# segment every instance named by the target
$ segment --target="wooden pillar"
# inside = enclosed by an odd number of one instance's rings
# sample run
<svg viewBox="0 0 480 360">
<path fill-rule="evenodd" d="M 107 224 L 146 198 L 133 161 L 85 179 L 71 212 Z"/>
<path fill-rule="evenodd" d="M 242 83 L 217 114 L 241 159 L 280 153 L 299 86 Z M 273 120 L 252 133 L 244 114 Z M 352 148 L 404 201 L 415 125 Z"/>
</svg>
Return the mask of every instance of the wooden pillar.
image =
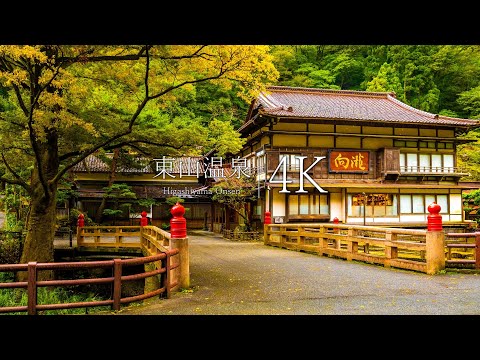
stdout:
<svg viewBox="0 0 480 360">
<path fill-rule="evenodd" d="M 146 278 L 145 277 L 144 289 L 144 293 L 148 293 L 158 289 L 160 288 L 160 281 L 159 276 L 151 276 Z M 156 270 L 156 267 L 154 262 L 149 262 L 151 263 L 145 263 L 144 266 L 144 272 L 148 272 Z"/>
<path fill-rule="evenodd" d="M 384 266 L 386 267 L 390 267 L 391 265 L 391 261 L 392 259 L 396 259 L 398 256 L 398 249 L 392 242 L 397 240 L 397 234 L 395 234 L 390 231 L 386 233 L 385 238 L 386 243 L 385 250 L 385 259 Z"/>
<path fill-rule="evenodd" d="M 439 214 L 441 207 L 434 202 L 426 209 L 431 213 L 427 217 L 428 224 L 426 236 L 426 274 L 435 274 L 445 269 L 445 235 L 442 226 L 442 218 Z"/>
<path fill-rule="evenodd" d="M 176 263 L 179 263 L 179 267 L 171 271 L 175 272 L 179 287 L 185 289 L 190 287 L 189 257 L 188 237 L 184 238 L 173 238 L 173 236 L 170 240 L 170 249 L 178 249 L 179 251 L 178 255 L 172 256 L 169 258 Z"/>
<path fill-rule="evenodd" d="M 475 252 L 475 267 L 476 269 L 480 269 L 480 232 L 476 232 L 475 235 L 475 245 L 476 243 Z"/>
<path fill-rule="evenodd" d="M 229 207 L 224 205 L 225 215 L 225 230 L 230 229 L 230 211 Z"/>
<path fill-rule="evenodd" d="M 211 204 L 211 212 L 210 227 L 210 231 L 214 232 L 214 228 L 215 212 L 215 205 L 212 201 Z"/>
</svg>

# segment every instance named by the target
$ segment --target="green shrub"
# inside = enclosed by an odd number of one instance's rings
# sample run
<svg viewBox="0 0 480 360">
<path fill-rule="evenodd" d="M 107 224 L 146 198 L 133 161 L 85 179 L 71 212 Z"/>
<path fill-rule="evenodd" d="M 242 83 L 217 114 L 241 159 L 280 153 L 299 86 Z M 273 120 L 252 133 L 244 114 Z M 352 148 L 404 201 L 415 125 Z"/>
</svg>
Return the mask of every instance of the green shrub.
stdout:
<svg viewBox="0 0 480 360">
<path fill-rule="evenodd" d="M 23 241 L 24 241 L 22 233 L 9 232 L 5 231 L 6 232 L 0 232 L 0 264 L 8 264 L 19 263 L 21 255 L 23 248 Z"/>
</svg>

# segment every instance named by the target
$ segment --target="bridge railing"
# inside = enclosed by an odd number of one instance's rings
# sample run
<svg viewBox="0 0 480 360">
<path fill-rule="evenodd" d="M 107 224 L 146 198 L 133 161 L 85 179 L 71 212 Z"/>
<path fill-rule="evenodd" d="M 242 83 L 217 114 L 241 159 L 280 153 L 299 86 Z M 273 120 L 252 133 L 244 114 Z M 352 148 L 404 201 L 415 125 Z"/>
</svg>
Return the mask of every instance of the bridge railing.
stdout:
<svg viewBox="0 0 480 360">
<path fill-rule="evenodd" d="M 427 230 L 405 229 L 339 224 L 339 218 L 334 218 L 334 223 L 309 223 L 271 224 L 271 212 L 265 212 L 264 223 L 264 244 L 295 250 L 314 252 L 318 254 L 384 265 L 386 267 L 394 267 L 423 272 L 429 274 L 436 274 L 444 270 L 446 266 L 446 248 L 445 233 L 442 226 L 441 206 L 434 202 L 426 208 L 431 215 L 427 215 Z M 480 259 L 480 250 L 476 249 L 477 259 Z"/>
<path fill-rule="evenodd" d="M 349 260 L 356 260 L 370 263 L 381 264 L 387 267 L 394 267 L 419 271 L 427 273 L 426 251 L 427 247 L 427 230 L 416 230 L 385 228 L 366 226 L 321 223 L 305 224 L 265 224 L 264 244 L 271 245 L 293 250 L 313 252 L 322 255 L 332 256 Z"/>
<path fill-rule="evenodd" d="M 139 246 L 141 230 L 141 226 L 84 226 L 82 227 L 77 227 L 77 247 L 87 247 L 92 248 L 105 247 L 120 248 L 118 247 L 131 248 L 138 248 Z"/>
<path fill-rule="evenodd" d="M 80 213 L 77 225 L 77 235 L 76 244 L 78 248 L 94 248 L 98 249 L 113 248 L 140 248 L 144 257 L 128 259 L 118 259 L 103 261 L 46 263 L 31 262 L 27 264 L 10 264 L 0 265 L 0 272 L 10 272 L 27 271 L 27 281 L 0 283 L 0 289 L 27 288 L 28 304 L 23 306 L 0 307 L 0 313 L 23 312 L 36 315 L 38 311 L 110 305 L 113 310 L 119 310 L 121 305 L 163 294 L 169 297 L 171 291 L 190 287 L 188 239 L 186 235 L 186 223 L 183 217 L 184 209 L 178 202 L 172 209 L 172 234 L 153 226 L 147 226 L 146 213 L 142 213 L 141 226 L 84 226 L 84 216 Z M 37 287 L 52 286 L 50 287 L 112 283 L 112 294 L 109 300 L 55 304 L 37 304 Z M 80 269 L 93 268 L 112 268 L 112 277 L 63 280 L 38 280 L 39 271 L 49 270 L 74 269 Z M 140 295 L 122 298 L 121 294 L 122 284 L 127 281 L 143 279 L 152 278 L 153 290 L 149 290 Z M 142 264 L 145 266 L 145 272 L 131 275 L 122 275 L 122 267 Z"/>
<path fill-rule="evenodd" d="M 178 248 L 157 255 L 131 259 L 118 259 L 102 261 L 46 263 L 29 262 L 28 264 L 12 264 L 0 265 L 0 272 L 9 272 L 28 271 L 27 281 L 0 283 L 0 289 L 27 288 L 27 305 L 21 306 L 0 307 L 0 313 L 26 312 L 30 315 L 36 315 L 38 311 L 105 306 L 111 306 L 112 310 L 120 310 L 121 305 L 142 300 L 163 294 L 168 298 L 173 287 L 177 285 L 176 280 L 172 281 L 171 271 L 179 265 L 169 266 L 171 257 L 178 254 Z M 51 304 L 38 304 L 37 293 L 39 287 L 60 287 L 93 284 L 113 284 L 111 295 L 109 300 Z M 47 270 L 86 269 L 88 268 L 108 268 L 112 270 L 112 276 L 110 277 L 58 280 L 38 280 L 38 272 Z M 128 281 L 149 278 L 157 275 L 161 276 L 160 286 L 156 289 L 135 296 L 121 297 L 122 284 Z M 154 264 L 154 270 L 132 275 L 122 275 L 122 270 L 125 266 Z"/>
<path fill-rule="evenodd" d="M 480 269 L 480 232 L 475 232 L 471 233 L 446 233 L 446 263 L 448 267 L 459 267 L 463 268 L 473 267 L 476 269 Z"/>
</svg>

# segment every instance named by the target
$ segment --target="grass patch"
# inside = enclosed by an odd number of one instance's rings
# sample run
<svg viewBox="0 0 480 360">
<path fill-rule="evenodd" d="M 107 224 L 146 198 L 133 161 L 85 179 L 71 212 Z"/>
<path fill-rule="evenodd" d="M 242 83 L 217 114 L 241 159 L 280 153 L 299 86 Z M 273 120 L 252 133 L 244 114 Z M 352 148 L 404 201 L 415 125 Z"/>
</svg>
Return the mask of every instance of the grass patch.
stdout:
<svg viewBox="0 0 480 360">
<path fill-rule="evenodd" d="M 79 293 L 75 291 L 74 287 L 43 287 L 37 289 L 37 304 L 57 304 L 62 303 L 85 302 L 104 300 L 98 294 L 92 293 Z M 26 306 L 28 301 L 26 289 L 0 289 L 0 307 Z M 45 315 L 59 315 L 90 314 L 110 309 L 110 306 L 100 306 L 96 307 L 39 311 L 38 314 Z M 14 282 L 14 277 L 13 273 L 0 273 L 0 282 Z M 26 312 L 13 312 L 1 315 L 26 315 Z"/>
</svg>

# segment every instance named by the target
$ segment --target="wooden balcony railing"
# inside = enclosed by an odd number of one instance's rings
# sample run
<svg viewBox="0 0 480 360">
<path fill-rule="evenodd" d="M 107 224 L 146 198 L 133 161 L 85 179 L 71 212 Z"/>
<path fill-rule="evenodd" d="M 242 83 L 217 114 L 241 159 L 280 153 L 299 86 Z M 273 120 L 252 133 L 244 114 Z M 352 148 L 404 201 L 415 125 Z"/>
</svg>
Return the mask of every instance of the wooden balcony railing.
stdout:
<svg viewBox="0 0 480 360">
<path fill-rule="evenodd" d="M 454 175 L 458 175 L 467 174 L 462 167 L 446 167 L 424 166 L 400 166 L 400 174 L 416 174 L 443 175 L 447 174 Z"/>
</svg>

